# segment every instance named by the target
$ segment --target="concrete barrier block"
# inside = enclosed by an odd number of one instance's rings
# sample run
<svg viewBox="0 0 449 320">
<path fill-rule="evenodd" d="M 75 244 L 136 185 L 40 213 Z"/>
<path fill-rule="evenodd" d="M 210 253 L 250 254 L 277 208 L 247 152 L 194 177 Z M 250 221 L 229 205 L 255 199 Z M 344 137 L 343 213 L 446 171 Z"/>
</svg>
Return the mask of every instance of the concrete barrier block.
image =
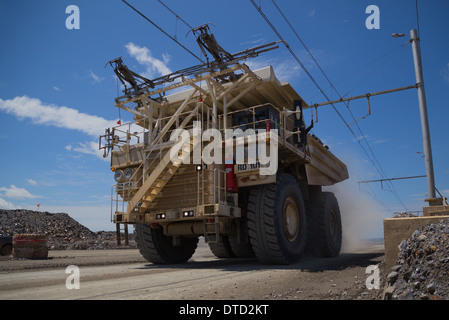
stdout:
<svg viewBox="0 0 449 320">
<path fill-rule="evenodd" d="M 397 260 L 399 251 L 398 246 L 403 240 L 410 238 L 414 231 L 432 223 L 438 223 L 444 219 L 449 219 L 449 214 L 447 215 L 415 217 L 393 218 L 388 218 L 384 220 L 384 234 L 385 256 L 385 262 L 388 269 L 395 265 Z"/>
</svg>

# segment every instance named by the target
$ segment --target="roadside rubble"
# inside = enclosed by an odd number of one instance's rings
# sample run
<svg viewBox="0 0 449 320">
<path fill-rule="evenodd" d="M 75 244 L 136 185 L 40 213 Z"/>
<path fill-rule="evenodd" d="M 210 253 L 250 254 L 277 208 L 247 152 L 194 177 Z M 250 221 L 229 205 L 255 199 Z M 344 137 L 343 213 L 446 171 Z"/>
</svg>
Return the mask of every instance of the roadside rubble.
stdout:
<svg viewBox="0 0 449 320">
<path fill-rule="evenodd" d="M 129 245 L 125 246 L 122 234 L 122 245 L 117 247 L 116 234 L 114 231 L 103 231 L 93 232 L 72 218 L 66 213 L 53 213 L 19 209 L 15 210 L 8 210 L 0 209 L 0 236 L 12 236 L 16 234 L 31 233 L 47 235 L 47 245 L 50 250 L 86 250 L 132 248 L 136 248 L 133 234 L 130 230 L 129 237 Z"/>
<path fill-rule="evenodd" d="M 386 277 L 386 287 L 384 291 L 384 299 L 403 300 L 449 300 L 449 218 L 437 224 L 431 224 L 415 231 L 409 239 L 402 241 L 399 245 L 399 251 L 397 263 Z"/>
</svg>

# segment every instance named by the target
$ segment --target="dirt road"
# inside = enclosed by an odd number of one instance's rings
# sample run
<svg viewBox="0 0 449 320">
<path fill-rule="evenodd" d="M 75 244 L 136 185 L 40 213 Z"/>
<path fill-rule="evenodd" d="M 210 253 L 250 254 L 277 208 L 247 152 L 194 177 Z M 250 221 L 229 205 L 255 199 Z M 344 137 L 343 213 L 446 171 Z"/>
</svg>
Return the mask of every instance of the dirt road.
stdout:
<svg viewBox="0 0 449 320">
<path fill-rule="evenodd" d="M 383 258 L 383 246 L 370 246 L 353 253 L 342 253 L 338 258 L 324 259 L 304 259 L 300 263 L 289 266 L 272 266 L 260 265 L 255 259 L 216 259 L 203 242 L 188 264 L 173 266 L 156 266 L 145 261 L 136 250 L 50 251 L 48 260 L 22 260 L 6 259 L 0 260 L 0 300 L 35 299 L 152 299 L 172 300 L 185 299 L 191 300 L 218 299 L 234 300 L 313 299 L 374 299 L 380 294 L 379 289 L 368 290 L 365 284 L 367 277 L 366 268 L 371 265 L 382 265 Z M 79 270 L 79 288 L 67 289 L 75 286 Z M 75 265 L 78 269 L 66 268 L 71 265 Z"/>
</svg>

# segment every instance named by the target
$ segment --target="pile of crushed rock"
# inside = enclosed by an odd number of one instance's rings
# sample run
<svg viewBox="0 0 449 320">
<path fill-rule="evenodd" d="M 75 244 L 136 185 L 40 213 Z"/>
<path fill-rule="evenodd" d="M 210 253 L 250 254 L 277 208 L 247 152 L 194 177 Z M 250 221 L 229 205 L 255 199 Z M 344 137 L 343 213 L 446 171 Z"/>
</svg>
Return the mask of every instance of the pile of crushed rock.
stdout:
<svg viewBox="0 0 449 320">
<path fill-rule="evenodd" d="M 388 286 L 385 290 L 385 299 L 410 300 L 424 299 L 437 300 L 443 299 L 449 301 L 449 219 L 445 219 L 436 224 L 432 224 L 415 231 L 410 238 L 401 242 L 399 246 L 399 252 L 397 265 L 392 268 L 392 272 L 388 274 L 386 281 Z"/>
<path fill-rule="evenodd" d="M 53 213 L 19 209 L 17 210 L 8 210 L 0 209 L 0 236 L 12 236 L 15 234 L 30 233 L 47 234 L 47 245 L 50 250 L 74 250 L 103 249 L 136 248 L 134 237 L 131 231 L 129 234 L 129 245 L 124 246 L 124 235 L 122 235 L 121 245 L 117 246 L 116 232 L 106 231 L 93 232 L 72 218 L 66 213 Z"/>
</svg>

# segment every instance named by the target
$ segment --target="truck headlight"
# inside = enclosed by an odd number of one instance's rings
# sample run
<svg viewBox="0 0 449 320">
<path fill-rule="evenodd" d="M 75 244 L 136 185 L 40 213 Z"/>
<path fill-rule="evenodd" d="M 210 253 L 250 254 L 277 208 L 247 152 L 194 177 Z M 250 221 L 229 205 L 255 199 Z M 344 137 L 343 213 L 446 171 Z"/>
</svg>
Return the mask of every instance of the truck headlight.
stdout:
<svg viewBox="0 0 449 320">
<path fill-rule="evenodd" d="M 183 211 L 183 217 L 193 217 L 194 215 L 194 211 L 192 210 L 188 210 L 190 211 Z"/>
<path fill-rule="evenodd" d="M 124 172 L 121 170 L 116 170 L 114 174 L 114 180 L 118 183 L 119 183 L 123 182 L 125 177 L 124 176 Z"/>
<path fill-rule="evenodd" d="M 133 174 L 133 170 L 130 168 L 126 168 L 124 171 L 124 179 L 126 179 L 128 181 L 132 178 Z"/>
</svg>

